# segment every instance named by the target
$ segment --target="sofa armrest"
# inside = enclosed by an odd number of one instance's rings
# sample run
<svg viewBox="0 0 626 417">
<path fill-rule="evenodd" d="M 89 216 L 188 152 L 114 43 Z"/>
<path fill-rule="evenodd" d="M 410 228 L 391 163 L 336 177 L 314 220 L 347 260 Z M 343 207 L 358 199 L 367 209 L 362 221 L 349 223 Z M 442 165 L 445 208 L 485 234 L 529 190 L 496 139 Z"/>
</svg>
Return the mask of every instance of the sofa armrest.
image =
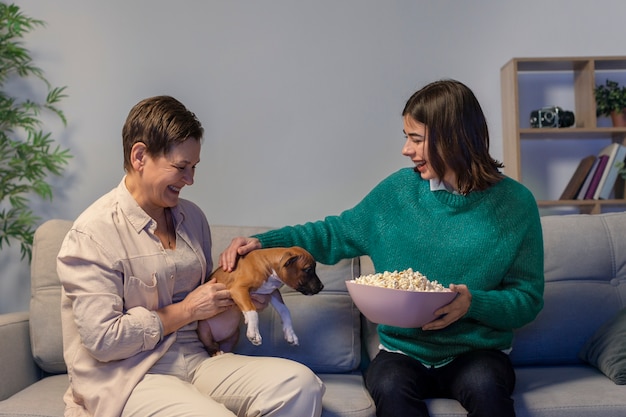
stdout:
<svg viewBox="0 0 626 417">
<path fill-rule="evenodd" d="M 31 351 L 29 331 L 29 314 L 26 312 L 0 314 L 0 369 L 2 369 L 2 376 L 0 379 L 0 401 L 9 397 L 42 378 L 42 372 L 34 362 Z"/>
</svg>

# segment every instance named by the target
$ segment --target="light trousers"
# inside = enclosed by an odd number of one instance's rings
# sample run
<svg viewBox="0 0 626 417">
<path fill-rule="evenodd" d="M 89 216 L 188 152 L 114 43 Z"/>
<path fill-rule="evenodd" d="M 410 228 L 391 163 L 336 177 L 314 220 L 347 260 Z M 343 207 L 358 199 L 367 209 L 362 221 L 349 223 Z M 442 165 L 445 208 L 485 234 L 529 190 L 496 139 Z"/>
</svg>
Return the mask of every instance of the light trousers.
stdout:
<svg viewBox="0 0 626 417">
<path fill-rule="evenodd" d="M 255 417 L 259 416 L 286 417 L 320 417 L 322 410 L 322 398 L 325 388 L 320 379 L 307 367 L 299 363 L 285 359 L 268 357 L 253 357 L 229 353 L 207 358 L 205 354 L 179 355 L 173 352 L 164 360 L 135 387 L 123 410 L 122 417 L 193 417 L 197 416 L 226 417 Z"/>
</svg>

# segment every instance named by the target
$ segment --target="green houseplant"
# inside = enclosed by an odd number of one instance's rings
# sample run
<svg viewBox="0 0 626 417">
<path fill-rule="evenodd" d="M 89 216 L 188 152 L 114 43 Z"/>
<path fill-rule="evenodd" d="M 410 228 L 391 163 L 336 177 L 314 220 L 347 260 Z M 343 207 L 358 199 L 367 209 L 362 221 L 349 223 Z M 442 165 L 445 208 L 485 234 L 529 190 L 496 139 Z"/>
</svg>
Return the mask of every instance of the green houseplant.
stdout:
<svg viewBox="0 0 626 417">
<path fill-rule="evenodd" d="M 66 126 L 66 119 L 63 113 L 57 106 L 61 99 L 66 97 L 64 93 L 66 87 L 52 87 L 45 77 L 43 71 L 34 64 L 29 52 L 23 45 L 22 38 L 37 27 L 44 26 L 44 22 L 24 15 L 17 5 L 0 2 L 0 251 L 5 245 L 10 246 L 12 241 L 19 241 L 22 260 L 26 257 L 30 260 L 33 236 L 39 219 L 29 207 L 29 198 L 36 195 L 47 200 L 52 200 L 52 188 L 46 180 L 51 174 L 59 176 L 71 156 L 68 150 L 55 145 L 50 133 L 43 130 L 42 114 L 48 112 L 57 116 Z M 45 87 L 45 98 L 33 98 L 37 85 L 32 85 L 33 80 Z M 18 94 L 10 94 L 8 90 L 15 90 Z"/>
<path fill-rule="evenodd" d="M 596 103 L 596 115 L 611 117 L 614 125 L 621 125 L 619 118 L 624 119 L 626 106 L 626 87 L 620 86 L 618 82 L 609 80 L 607 79 L 604 85 L 597 85 L 594 91 Z"/>
</svg>

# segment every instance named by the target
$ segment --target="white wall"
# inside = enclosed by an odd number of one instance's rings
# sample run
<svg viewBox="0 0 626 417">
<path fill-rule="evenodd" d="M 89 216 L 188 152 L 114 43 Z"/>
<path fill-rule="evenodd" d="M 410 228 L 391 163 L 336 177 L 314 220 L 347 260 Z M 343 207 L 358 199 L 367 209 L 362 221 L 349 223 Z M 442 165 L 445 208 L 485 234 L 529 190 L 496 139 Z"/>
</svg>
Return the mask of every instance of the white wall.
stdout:
<svg viewBox="0 0 626 417">
<path fill-rule="evenodd" d="M 180 99 L 200 117 L 207 134 L 194 186 L 184 190 L 183 196 L 199 203 L 213 224 L 278 226 L 318 219 L 353 206 L 382 178 L 411 162 L 399 155 L 403 141 L 400 113 L 408 96 L 427 82 L 448 77 L 462 80 L 475 91 L 490 121 L 493 155 L 501 159 L 500 67 L 513 57 L 623 55 L 625 2 L 618 0 L 587 0 L 522 1 L 484 0 L 464 1 L 290 0 L 194 1 L 136 0 L 83 1 L 17 0 L 25 13 L 48 23 L 27 38 L 27 45 L 53 85 L 67 85 L 69 97 L 61 104 L 70 122 L 65 129 L 56 122 L 49 125 L 58 141 L 75 155 L 62 179 L 53 179 L 57 194 L 52 204 L 35 202 L 41 218 L 74 218 L 95 199 L 115 186 L 122 176 L 121 127 L 130 108 L 143 97 L 167 93 Z M 0 312 L 28 309 L 28 266 L 19 260 L 19 251 L 1 251 Z"/>
</svg>

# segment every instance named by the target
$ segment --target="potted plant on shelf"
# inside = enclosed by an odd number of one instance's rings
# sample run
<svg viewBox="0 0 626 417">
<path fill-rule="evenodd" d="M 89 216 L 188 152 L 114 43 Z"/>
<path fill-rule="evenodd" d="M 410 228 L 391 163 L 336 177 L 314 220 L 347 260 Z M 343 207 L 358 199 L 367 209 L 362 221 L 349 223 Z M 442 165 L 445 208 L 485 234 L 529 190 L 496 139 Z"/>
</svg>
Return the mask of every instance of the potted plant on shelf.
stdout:
<svg viewBox="0 0 626 417">
<path fill-rule="evenodd" d="M 65 87 L 52 87 L 45 77 L 42 70 L 34 64 L 29 52 L 22 44 L 22 38 L 36 27 L 43 26 L 44 22 L 24 15 L 17 5 L 0 2 L 0 250 L 14 241 L 19 242 L 22 259 L 31 257 L 32 242 L 35 228 L 40 220 L 29 207 L 29 197 L 37 195 L 45 199 L 52 199 L 52 187 L 46 180 L 50 174 L 59 175 L 71 156 L 68 150 L 55 146 L 50 133 L 44 131 L 42 117 L 44 112 L 48 112 L 58 117 L 65 126 L 66 122 L 64 114 L 57 106 L 60 100 L 65 97 Z M 42 84 L 45 90 L 30 82 L 34 80 Z M 45 99 L 36 97 L 46 95 Z"/>
<path fill-rule="evenodd" d="M 621 87 L 618 82 L 609 80 L 607 79 L 604 85 L 597 85 L 594 91 L 596 103 L 596 116 L 602 116 L 611 117 L 614 126 L 626 126 L 626 87 Z"/>
</svg>

